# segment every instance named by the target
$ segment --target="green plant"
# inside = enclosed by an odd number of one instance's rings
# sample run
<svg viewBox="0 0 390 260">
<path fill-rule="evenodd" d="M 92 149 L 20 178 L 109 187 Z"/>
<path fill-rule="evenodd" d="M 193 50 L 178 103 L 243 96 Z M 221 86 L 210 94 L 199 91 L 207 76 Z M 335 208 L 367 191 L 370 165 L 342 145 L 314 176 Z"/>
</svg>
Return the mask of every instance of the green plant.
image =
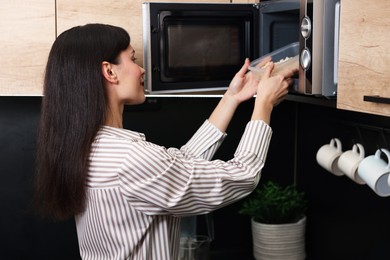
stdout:
<svg viewBox="0 0 390 260">
<path fill-rule="evenodd" d="M 295 223 L 304 216 L 307 208 L 307 201 L 304 196 L 304 193 L 297 190 L 295 185 L 290 185 L 284 188 L 272 181 L 268 181 L 263 186 L 256 189 L 254 193 L 244 202 L 239 212 L 241 214 L 250 216 L 257 222 L 268 224 L 274 224 Z"/>
</svg>

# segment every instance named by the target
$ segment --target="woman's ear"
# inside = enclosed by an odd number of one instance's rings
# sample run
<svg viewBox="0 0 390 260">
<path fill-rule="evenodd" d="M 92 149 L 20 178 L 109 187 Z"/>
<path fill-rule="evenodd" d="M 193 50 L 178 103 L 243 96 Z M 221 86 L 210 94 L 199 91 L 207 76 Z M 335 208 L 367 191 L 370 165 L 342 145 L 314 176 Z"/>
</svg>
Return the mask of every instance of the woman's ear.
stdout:
<svg viewBox="0 0 390 260">
<path fill-rule="evenodd" d="M 111 83 L 116 83 L 117 81 L 117 77 L 114 71 L 113 72 L 112 64 L 106 61 L 103 61 L 102 64 L 102 74 L 107 81 Z"/>
</svg>

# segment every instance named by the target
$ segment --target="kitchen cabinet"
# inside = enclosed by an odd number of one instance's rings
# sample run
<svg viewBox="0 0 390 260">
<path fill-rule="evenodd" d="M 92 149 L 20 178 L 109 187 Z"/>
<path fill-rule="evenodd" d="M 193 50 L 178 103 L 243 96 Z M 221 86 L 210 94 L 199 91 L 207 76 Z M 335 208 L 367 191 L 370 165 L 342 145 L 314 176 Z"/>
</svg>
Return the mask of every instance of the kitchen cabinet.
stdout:
<svg viewBox="0 0 390 260">
<path fill-rule="evenodd" d="M 386 116 L 390 116 L 390 73 L 390 1 L 386 0 L 378 0 L 374 1 L 366 0 L 342 0 L 341 7 L 340 26 L 338 92 L 337 101 L 337 108 Z"/>
<path fill-rule="evenodd" d="M 0 53 L 2 68 L 0 71 L 0 95 L 9 96 L 13 95 L 36 96 L 42 95 L 42 89 L 44 69 L 49 51 L 52 44 L 55 39 L 55 1 L 51 0 L 34 0 L 30 1 L 21 0 L 1 1 L 0 16 L 2 20 L 0 23 Z"/>
<path fill-rule="evenodd" d="M 111 0 L 57 0 L 57 35 L 74 26 L 87 24 L 88 23 L 104 23 L 122 27 L 130 33 L 131 39 L 131 43 L 135 50 L 138 61 L 142 63 L 142 19 L 141 6 L 142 0 L 123 1 Z"/>
</svg>

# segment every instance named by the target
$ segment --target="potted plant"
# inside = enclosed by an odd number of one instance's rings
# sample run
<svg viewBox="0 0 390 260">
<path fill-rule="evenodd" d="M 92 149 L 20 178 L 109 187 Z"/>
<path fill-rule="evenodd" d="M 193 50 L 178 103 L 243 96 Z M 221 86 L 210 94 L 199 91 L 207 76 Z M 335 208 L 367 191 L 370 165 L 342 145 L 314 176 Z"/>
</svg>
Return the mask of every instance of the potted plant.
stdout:
<svg viewBox="0 0 390 260">
<path fill-rule="evenodd" d="M 295 185 L 291 185 L 283 187 L 273 181 L 268 181 L 261 187 L 257 188 L 247 200 L 243 204 L 239 212 L 241 214 L 247 215 L 251 217 L 252 234 L 253 242 L 253 254 L 256 260 L 265 259 L 280 259 L 297 260 L 305 259 L 305 234 L 307 201 L 303 192 L 298 191 Z"/>
</svg>

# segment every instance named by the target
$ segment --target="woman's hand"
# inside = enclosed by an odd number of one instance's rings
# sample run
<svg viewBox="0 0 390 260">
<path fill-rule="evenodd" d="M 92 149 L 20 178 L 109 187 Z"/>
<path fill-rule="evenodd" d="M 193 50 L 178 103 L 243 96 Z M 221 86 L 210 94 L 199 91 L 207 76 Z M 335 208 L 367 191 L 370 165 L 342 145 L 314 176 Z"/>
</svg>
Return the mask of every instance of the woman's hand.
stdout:
<svg viewBox="0 0 390 260">
<path fill-rule="evenodd" d="M 241 68 L 235 75 L 230 84 L 228 89 L 209 118 L 209 121 L 223 132 L 225 132 L 239 104 L 253 97 L 257 91 L 257 87 L 259 82 L 255 78 L 251 72 L 247 72 L 250 63 L 249 59 L 246 59 L 244 64 Z"/>
<path fill-rule="evenodd" d="M 280 103 L 285 97 L 288 93 L 288 88 L 292 81 L 291 77 L 293 72 L 287 70 L 284 75 L 282 74 L 278 74 L 274 76 L 270 77 L 274 65 L 272 62 L 267 68 L 260 83 L 259 84 L 257 90 L 257 100 L 264 103 L 268 103 L 270 105 L 274 106 Z"/>
<path fill-rule="evenodd" d="M 239 103 L 240 103 L 249 99 L 255 95 L 257 88 L 258 82 L 259 81 L 254 78 L 252 73 L 250 72 L 247 73 L 250 62 L 248 58 L 247 57 L 244 64 L 241 69 L 237 72 L 231 82 L 227 91 L 224 95 L 229 95 L 233 97 Z"/>
<path fill-rule="evenodd" d="M 272 111 L 273 107 L 280 103 L 285 97 L 288 93 L 288 89 L 289 85 L 293 82 L 292 78 L 291 78 L 296 71 L 296 69 L 286 70 L 277 75 L 270 77 L 270 76 L 275 65 L 271 62 L 267 68 L 262 78 L 260 83 L 258 84 L 257 93 L 254 110 L 252 116 L 252 120 L 262 120 L 269 124 Z"/>
<path fill-rule="evenodd" d="M 282 94 L 278 94 L 277 88 L 281 85 L 278 81 L 285 81 L 282 76 L 271 79 L 270 76 L 273 68 L 272 61 L 261 81 L 265 83 L 259 83 L 259 81 L 251 72 L 247 72 L 250 63 L 249 59 L 246 59 L 244 64 L 234 77 L 231 82 L 228 89 L 210 116 L 209 121 L 223 132 L 225 132 L 239 104 L 253 97 L 256 93 L 261 95 L 256 102 L 252 118 L 254 120 L 263 120 L 268 124 L 272 106 L 281 98 Z M 268 104 L 272 104 L 270 109 L 266 108 Z M 265 59 L 263 66 L 270 60 Z"/>
</svg>

